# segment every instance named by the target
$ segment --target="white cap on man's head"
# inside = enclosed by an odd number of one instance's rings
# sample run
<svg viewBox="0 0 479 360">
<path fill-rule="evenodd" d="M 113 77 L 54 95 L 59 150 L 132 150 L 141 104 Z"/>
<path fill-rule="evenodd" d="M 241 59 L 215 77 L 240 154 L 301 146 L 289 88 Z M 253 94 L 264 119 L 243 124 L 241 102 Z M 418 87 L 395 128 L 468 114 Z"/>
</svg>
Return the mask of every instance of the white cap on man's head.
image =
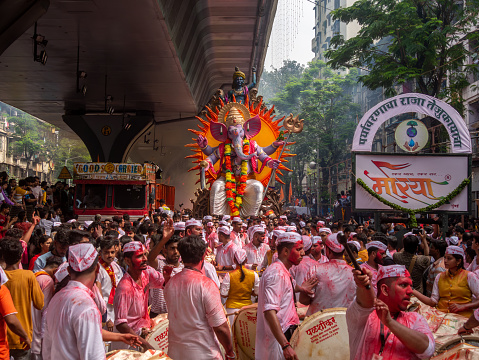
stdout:
<svg viewBox="0 0 479 360">
<path fill-rule="evenodd" d="M 224 215 L 222 219 L 223 221 L 227 221 L 231 219 L 231 216 L 229 215 Z"/>
<path fill-rule="evenodd" d="M 232 222 L 233 223 L 235 222 L 242 223 L 242 221 L 240 217 L 233 217 Z"/>
<path fill-rule="evenodd" d="M 377 249 L 385 251 L 387 250 L 387 246 L 383 243 L 379 241 L 372 241 L 366 244 L 366 249 L 368 249 L 372 247 L 379 248 Z"/>
<path fill-rule="evenodd" d="M 123 249 L 123 253 L 130 252 L 134 252 L 145 249 L 143 244 L 141 242 L 137 241 L 131 241 L 124 245 Z"/>
<path fill-rule="evenodd" d="M 217 229 L 218 234 L 219 233 L 221 233 L 225 235 L 230 235 L 231 231 L 229 227 L 227 226 L 222 226 Z"/>
<path fill-rule="evenodd" d="M 251 237 L 252 237 L 257 233 L 264 233 L 265 231 L 263 227 L 259 225 L 254 226 L 251 230 Z"/>
<path fill-rule="evenodd" d="M 207 216 L 204 216 L 203 220 L 206 221 L 212 221 L 213 219 L 213 217 L 209 215 L 205 215 Z"/>
<path fill-rule="evenodd" d="M 185 224 L 185 228 L 188 228 L 190 226 L 202 226 L 202 224 L 200 220 L 197 220 L 193 218 L 188 220 L 187 220 Z"/>
<path fill-rule="evenodd" d="M 304 251 L 308 251 L 311 248 L 312 244 L 312 240 L 310 236 L 306 235 L 302 235 L 302 239 L 304 247 Z"/>
<path fill-rule="evenodd" d="M 91 267 L 98 256 L 98 253 L 93 245 L 89 243 L 81 243 L 69 247 L 69 253 L 68 260 L 70 268 L 77 272 L 82 272 L 86 270 Z"/>
<path fill-rule="evenodd" d="M 302 241 L 302 239 L 301 235 L 295 232 L 283 232 L 277 239 L 277 244 L 282 243 L 296 243 L 300 241 Z"/>
<path fill-rule="evenodd" d="M 173 226 L 175 231 L 184 231 L 186 227 L 186 226 L 185 222 L 176 222 L 178 223 L 174 223 Z"/>
</svg>

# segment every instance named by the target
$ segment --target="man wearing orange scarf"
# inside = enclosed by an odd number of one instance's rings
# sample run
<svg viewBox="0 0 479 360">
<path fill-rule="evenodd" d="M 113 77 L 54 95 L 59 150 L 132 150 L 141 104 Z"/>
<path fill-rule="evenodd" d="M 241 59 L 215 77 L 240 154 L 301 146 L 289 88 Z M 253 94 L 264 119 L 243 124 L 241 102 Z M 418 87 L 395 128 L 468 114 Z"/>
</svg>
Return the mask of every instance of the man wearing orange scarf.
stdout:
<svg viewBox="0 0 479 360">
<path fill-rule="evenodd" d="M 116 249 L 119 244 L 118 239 L 113 236 L 107 236 L 101 240 L 100 245 L 100 259 L 99 257 L 100 268 L 97 280 L 100 282 L 101 286 L 102 297 L 107 305 L 107 315 L 104 328 L 109 331 L 113 331 L 115 318 L 114 312 L 113 301 L 115 294 L 116 288 L 118 284 L 123 276 L 123 273 L 119 265 L 114 261 L 115 259 Z"/>
</svg>

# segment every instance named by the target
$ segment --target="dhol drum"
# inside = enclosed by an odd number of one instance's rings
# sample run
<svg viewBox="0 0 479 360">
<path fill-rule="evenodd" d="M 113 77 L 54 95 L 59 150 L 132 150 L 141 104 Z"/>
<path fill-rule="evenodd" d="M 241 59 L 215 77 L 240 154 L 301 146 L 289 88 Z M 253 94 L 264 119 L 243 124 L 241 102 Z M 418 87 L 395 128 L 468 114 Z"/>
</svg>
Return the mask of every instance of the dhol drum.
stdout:
<svg viewBox="0 0 479 360">
<path fill-rule="evenodd" d="M 146 337 L 146 341 L 156 350 L 161 350 L 167 353 L 168 349 L 168 326 L 169 328 L 168 314 L 161 314 L 151 320 L 156 324 L 153 328 L 150 334 Z"/>
<path fill-rule="evenodd" d="M 439 347 L 436 352 L 437 355 L 431 358 L 431 360 L 454 360 L 458 359 L 479 360 L 479 337 L 472 335 L 467 335 L 463 336 L 457 336 L 453 339 L 450 340 Z"/>
<path fill-rule="evenodd" d="M 109 360 L 173 360 L 169 358 L 165 352 L 158 350 L 148 350 L 144 353 L 139 352 L 131 350 L 116 350 L 106 354 L 106 359 Z"/>
<path fill-rule="evenodd" d="M 254 348 L 255 349 L 256 326 L 257 314 L 257 308 L 258 304 L 252 304 L 252 305 L 244 307 L 239 311 L 235 317 L 233 327 L 233 339 L 236 352 L 239 360 L 254 360 L 255 356 Z"/>
<path fill-rule="evenodd" d="M 349 359 L 349 342 L 348 331 L 346 321 L 346 308 L 331 308 L 316 313 L 306 318 L 302 324 L 295 330 L 290 342 L 299 359 L 304 360 L 315 359 L 340 360 Z"/>
</svg>

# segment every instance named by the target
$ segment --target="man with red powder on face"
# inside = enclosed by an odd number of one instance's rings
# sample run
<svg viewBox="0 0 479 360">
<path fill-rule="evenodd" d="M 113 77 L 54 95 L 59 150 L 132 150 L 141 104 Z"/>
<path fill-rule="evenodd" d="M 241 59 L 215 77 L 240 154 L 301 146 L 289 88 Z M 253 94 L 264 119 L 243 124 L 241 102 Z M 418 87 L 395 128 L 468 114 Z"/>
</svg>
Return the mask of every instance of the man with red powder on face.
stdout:
<svg viewBox="0 0 479 360">
<path fill-rule="evenodd" d="M 312 286 L 316 285 L 317 279 L 310 279 L 301 286 L 296 285 L 289 272 L 291 267 L 300 263 L 304 254 L 302 238 L 300 234 L 292 232 L 285 232 L 279 236 L 277 245 L 278 259 L 269 266 L 263 273 L 260 284 L 258 302 L 255 359 L 260 360 L 268 359 L 273 360 L 293 360 L 298 358 L 289 341 L 299 322 L 299 318 L 295 306 L 294 292 L 301 291 L 310 294 Z"/>
<path fill-rule="evenodd" d="M 141 242 L 133 241 L 125 245 L 123 249 L 125 263 L 128 265 L 128 271 L 123 276 L 116 289 L 114 300 L 115 325 L 118 332 L 139 335 L 143 347 L 147 349 L 152 349 L 152 346 L 144 339 L 151 329 L 151 321 L 148 312 L 148 297 L 150 288 L 163 288 L 167 275 L 164 270 L 163 274 L 148 266 L 147 255 L 146 249 Z M 166 242 L 170 239 L 174 232 L 173 222 L 170 218 L 163 228 L 163 236 L 158 247 L 162 248 Z M 118 344 L 114 344 L 115 349 L 119 348 Z"/>
<path fill-rule="evenodd" d="M 383 243 L 379 241 L 370 241 L 366 246 L 368 253 L 368 261 L 360 265 L 361 269 L 365 268 L 371 271 L 372 275 L 372 285 L 376 294 L 377 288 L 377 277 L 378 271 L 383 263 L 383 258 L 386 254 L 387 246 Z"/>
<path fill-rule="evenodd" d="M 379 268 L 377 279 L 377 285 L 378 289 L 376 298 L 372 288 L 367 290 L 366 286 L 371 284 L 372 274 L 369 269 L 353 270 L 354 278 L 357 286 L 356 299 L 348 308 L 346 315 L 349 336 L 350 360 L 390 360 L 400 360 L 425 359 L 433 356 L 435 349 L 435 343 L 433 335 L 424 317 L 416 312 L 406 312 L 412 293 L 412 281 L 409 274 L 404 265 L 392 265 Z"/>
</svg>

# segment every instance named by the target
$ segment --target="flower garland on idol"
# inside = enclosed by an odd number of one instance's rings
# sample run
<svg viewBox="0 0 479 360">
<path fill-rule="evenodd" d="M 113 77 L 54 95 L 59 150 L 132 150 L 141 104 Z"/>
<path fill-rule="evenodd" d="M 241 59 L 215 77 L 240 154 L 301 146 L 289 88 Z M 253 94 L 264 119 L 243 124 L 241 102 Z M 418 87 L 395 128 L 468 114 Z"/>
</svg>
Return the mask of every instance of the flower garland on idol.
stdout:
<svg viewBox="0 0 479 360">
<path fill-rule="evenodd" d="M 229 205 L 231 214 L 233 216 L 239 216 L 239 208 L 241 208 L 246 185 L 248 166 L 248 160 L 242 160 L 239 184 L 237 183 L 235 175 L 233 171 L 231 160 L 232 148 L 231 141 L 229 138 L 225 144 L 225 151 L 224 149 L 226 172 L 225 176 L 226 178 L 226 186 L 225 184 L 227 200 Z M 249 140 L 244 138 L 243 145 L 243 152 L 247 157 L 250 152 Z"/>
</svg>

